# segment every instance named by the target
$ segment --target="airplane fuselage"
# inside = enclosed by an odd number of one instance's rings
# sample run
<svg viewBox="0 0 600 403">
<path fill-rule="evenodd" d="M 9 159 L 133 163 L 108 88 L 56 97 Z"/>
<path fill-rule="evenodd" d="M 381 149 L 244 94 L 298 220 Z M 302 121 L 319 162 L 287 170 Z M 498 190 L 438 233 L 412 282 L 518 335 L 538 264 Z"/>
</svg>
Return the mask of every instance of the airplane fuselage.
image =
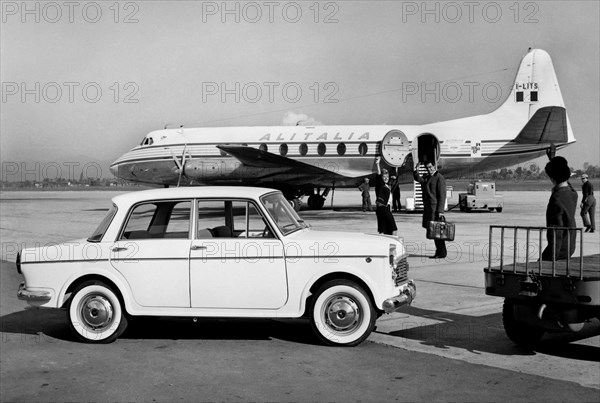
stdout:
<svg viewBox="0 0 600 403">
<path fill-rule="evenodd" d="M 550 144 L 520 144 L 513 141 L 516 128 L 505 128 L 505 134 L 491 128 L 485 133 L 470 129 L 458 120 L 454 130 L 449 129 L 447 121 L 442 129 L 434 124 L 415 126 L 306 126 L 167 129 L 150 133 L 145 144 L 134 148 L 113 163 L 111 168 L 117 177 L 136 182 L 169 185 L 176 185 L 181 176 L 173 157 L 185 162 L 183 183 L 197 185 L 233 184 L 242 182 L 267 185 L 273 182 L 284 182 L 293 185 L 309 184 L 313 186 L 329 187 L 335 182 L 335 187 L 355 187 L 363 178 L 374 174 L 374 158 L 381 153 L 381 141 L 389 131 L 401 131 L 409 138 L 417 139 L 421 135 L 432 135 L 439 141 L 439 158 L 438 165 L 449 178 L 467 172 L 479 172 L 519 163 L 544 155 Z M 332 173 L 319 176 L 282 167 L 264 167 L 248 166 L 218 148 L 219 144 L 243 145 L 296 160 Z M 412 180 L 408 170 L 412 170 L 412 166 L 399 167 L 399 176 L 407 181 Z M 414 149 L 416 145 L 414 140 L 409 142 L 409 146 Z"/>
<path fill-rule="evenodd" d="M 435 163 L 447 178 L 511 166 L 542 156 L 549 150 L 559 149 L 575 141 L 551 59 L 544 50 L 529 50 L 522 59 L 508 96 L 500 107 L 486 114 L 420 125 L 229 127 L 164 129 L 149 133 L 138 146 L 129 151 L 112 164 L 111 170 L 117 177 L 130 181 L 160 185 L 221 185 L 242 184 L 280 188 L 290 199 L 306 194 L 312 195 L 315 188 L 324 188 L 355 187 L 365 178 L 375 176 L 375 157 L 381 156 L 383 165 L 396 170 L 400 181 L 412 182 L 412 170 L 416 161 Z M 313 197 L 313 205 L 318 206 Z"/>
</svg>

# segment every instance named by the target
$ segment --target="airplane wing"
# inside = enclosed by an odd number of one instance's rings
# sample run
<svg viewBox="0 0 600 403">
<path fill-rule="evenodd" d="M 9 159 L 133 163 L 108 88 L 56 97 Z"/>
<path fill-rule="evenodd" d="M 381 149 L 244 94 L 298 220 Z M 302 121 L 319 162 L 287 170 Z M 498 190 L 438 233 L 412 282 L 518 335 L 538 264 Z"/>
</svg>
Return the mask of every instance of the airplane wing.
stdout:
<svg viewBox="0 0 600 403">
<path fill-rule="evenodd" d="M 566 108 L 556 106 L 539 108 L 523 128 L 519 134 L 515 139 L 516 142 L 524 144 L 557 143 L 566 143 L 568 140 L 568 134 L 566 114 Z"/>
<path fill-rule="evenodd" d="M 257 149 L 249 146 L 231 145 L 217 145 L 216 147 L 226 152 L 238 160 L 243 164 L 251 167 L 287 169 L 300 172 L 304 174 L 328 176 L 333 178 L 338 177 L 346 179 L 362 176 L 353 171 L 341 169 L 340 165 L 334 163 L 325 165 L 330 169 L 317 167 L 300 161 Z"/>
</svg>

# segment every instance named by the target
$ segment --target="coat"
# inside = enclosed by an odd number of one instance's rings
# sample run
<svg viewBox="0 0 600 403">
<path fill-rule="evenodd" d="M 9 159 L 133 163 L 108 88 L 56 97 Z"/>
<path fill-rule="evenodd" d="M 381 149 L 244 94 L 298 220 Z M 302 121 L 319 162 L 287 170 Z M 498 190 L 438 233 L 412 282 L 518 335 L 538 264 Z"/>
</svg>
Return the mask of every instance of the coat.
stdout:
<svg viewBox="0 0 600 403">
<path fill-rule="evenodd" d="M 378 174 L 376 178 L 376 194 L 377 198 L 376 203 L 376 212 L 378 228 L 378 232 L 390 235 L 397 230 L 395 220 L 389 208 L 389 204 L 391 193 L 390 185 L 386 185 L 383 180 L 382 175 Z M 394 184 L 391 184 L 392 187 Z"/>
<path fill-rule="evenodd" d="M 436 214 L 443 214 L 446 201 L 446 184 L 445 179 L 442 174 L 437 171 L 432 175 L 427 175 L 423 178 L 416 169 L 413 173 L 414 180 L 421 184 L 424 209 L 422 221 L 422 227 L 427 229 L 429 221 L 434 221 L 436 218 Z"/>
<path fill-rule="evenodd" d="M 554 187 L 546 209 L 546 227 L 559 227 L 576 228 L 575 214 L 577 206 L 578 195 L 569 183 L 569 186 L 558 187 Z M 542 260 L 552 260 L 552 252 L 554 247 L 556 261 L 562 259 L 566 259 L 574 253 L 576 246 L 576 231 L 572 230 L 553 230 L 549 229 L 547 232 L 547 238 L 548 244 L 542 254 Z"/>
</svg>

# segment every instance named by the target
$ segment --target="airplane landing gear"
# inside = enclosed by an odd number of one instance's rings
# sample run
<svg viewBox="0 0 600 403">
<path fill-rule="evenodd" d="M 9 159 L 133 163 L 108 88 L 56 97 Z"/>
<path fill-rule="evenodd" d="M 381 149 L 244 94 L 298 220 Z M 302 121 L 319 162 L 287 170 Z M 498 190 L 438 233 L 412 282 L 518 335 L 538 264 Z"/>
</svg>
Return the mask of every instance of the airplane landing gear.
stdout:
<svg viewBox="0 0 600 403">
<path fill-rule="evenodd" d="M 307 203 L 309 208 L 313 210 L 317 209 L 321 209 L 324 205 L 326 199 L 322 196 L 317 194 L 312 194 L 308 199 Z"/>
<path fill-rule="evenodd" d="M 289 200 L 290 204 L 296 212 L 300 211 L 302 205 L 302 201 L 300 197 Z"/>
<path fill-rule="evenodd" d="M 316 210 L 320 209 L 324 206 L 326 198 L 330 190 L 330 188 L 325 188 L 325 189 L 322 194 L 319 194 L 320 190 L 320 188 L 316 188 L 313 192 L 309 197 L 307 202 L 310 209 L 316 209 Z"/>
</svg>

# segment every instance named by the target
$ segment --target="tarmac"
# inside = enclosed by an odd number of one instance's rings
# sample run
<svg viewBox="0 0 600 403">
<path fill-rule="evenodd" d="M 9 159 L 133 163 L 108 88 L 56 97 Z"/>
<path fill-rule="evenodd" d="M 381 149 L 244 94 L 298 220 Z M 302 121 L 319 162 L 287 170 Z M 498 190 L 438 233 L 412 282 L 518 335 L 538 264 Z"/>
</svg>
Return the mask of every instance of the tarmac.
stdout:
<svg viewBox="0 0 600 403">
<path fill-rule="evenodd" d="M 485 295 L 483 270 L 488 264 L 489 225 L 544 226 L 545 208 L 550 192 L 527 192 L 500 192 L 504 198 L 504 209 L 502 213 L 484 211 L 468 213 L 452 208 L 457 202 L 457 193 L 450 200 L 446 219 L 456 224 L 456 240 L 448 244 L 447 259 L 428 259 L 434 252 L 433 241 L 426 240 L 419 213 L 402 212 L 394 214 L 399 229 L 398 236 L 403 239 L 409 255 L 410 277 L 416 281 L 418 294 L 412 305 L 401 312 L 382 316 L 368 341 L 407 350 L 564 381 L 570 381 L 583 386 L 600 389 L 600 322 L 595 320 L 587 324 L 582 332 L 575 334 L 552 334 L 544 336 L 544 342 L 533 352 L 516 347 L 505 335 L 501 315 L 502 299 Z M 2 260 L 13 262 L 18 248 L 87 237 L 95 228 L 110 205 L 110 198 L 122 192 L 114 191 L 40 191 L 22 192 L 2 192 L 1 205 L 2 224 L 0 231 L 2 242 Z M 332 201 L 328 199 L 324 208 L 318 211 L 301 210 L 300 215 L 316 230 L 331 230 L 376 233 L 375 212 L 362 212 L 360 192 L 352 190 L 336 190 Z M 2 284 L 2 316 L 24 307 L 12 297 L 16 291 L 7 289 Z M 583 236 L 584 255 L 600 254 L 600 238 L 597 232 Z"/>
</svg>

